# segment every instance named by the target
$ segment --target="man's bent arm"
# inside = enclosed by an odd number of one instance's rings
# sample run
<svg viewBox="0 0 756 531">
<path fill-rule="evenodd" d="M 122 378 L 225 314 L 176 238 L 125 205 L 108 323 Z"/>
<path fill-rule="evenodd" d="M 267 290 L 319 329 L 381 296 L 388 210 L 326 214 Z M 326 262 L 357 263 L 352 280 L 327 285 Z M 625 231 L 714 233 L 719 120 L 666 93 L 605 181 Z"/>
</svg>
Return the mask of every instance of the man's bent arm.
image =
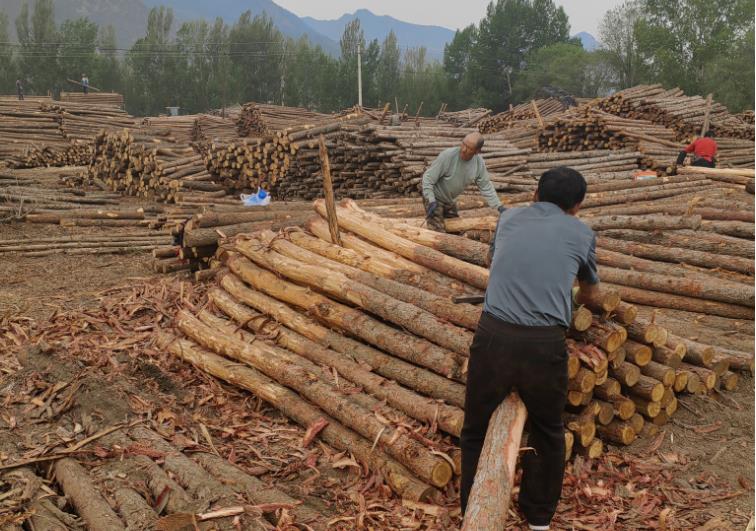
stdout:
<svg viewBox="0 0 756 531">
<path fill-rule="evenodd" d="M 491 181 L 484 163 L 482 169 L 476 177 L 476 183 L 481 193 L 487 202 L 489 207 L 494 208 L 501 206 L 501 202 Z"/>
</svg>

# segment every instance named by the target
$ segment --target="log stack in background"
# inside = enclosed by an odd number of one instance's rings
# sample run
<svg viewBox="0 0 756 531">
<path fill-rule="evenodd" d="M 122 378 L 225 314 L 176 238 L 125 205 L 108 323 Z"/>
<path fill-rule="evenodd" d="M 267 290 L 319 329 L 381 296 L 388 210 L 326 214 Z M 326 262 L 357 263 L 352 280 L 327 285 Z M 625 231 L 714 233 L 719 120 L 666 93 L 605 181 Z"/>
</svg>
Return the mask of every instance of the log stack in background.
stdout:
<svg viewBox="0 0 756 531">
<path fill-rule="evenodd" d="M 118 93 L 98 92 L 89 92 L 87 95 L 82 92 L 61 92 L 60 97 L 60 101 L 70 103 L 79 103 L 89 105 L 98 105 L 124 108 L 124 99 L 123 95 Z"/>
<path fill-rule="evenodd" d="M 569 108 L 567 104 L 558 98 L 552 98 L 533 100 L 533 102 L 528 102 L 520 104 L 507 111 L 502 112 L 485 119 L 479 123 L 479 128 L 481 133 L 495 133 L 507 129 L 519 127 L 525 123 L 533 124 L 537 123 L 536 113 L 533 105 L 537 106 L 541 118 L 545 118 L 553 115 L 559 114 Z"/>
<path fill-rule="evenodd" d="M 454 256 L 477 256 L 488 247 L 460 236 L 435 234 L 392 219 L 380 219 L 347 200 L 336 207 L 343 247 L 332 245 L 323 200 L 315 202 L 319 217 L 308 221 L 303 229 L 237 235 L 218 251 L 218 284 L 208 292 L 213 311 L 180 312 L 176 319 L 176 341 L 166 341 L 170 352 L 208 373 L 256 394 L 305 427 L 321 417 L 328 425 L 318 436 L 338 450 L 348 450 L 373 471 L 380 472 L 394 492 L 411 499 L 426 499 L 458 473 L 459 450 L 450 441 L 461 429 L 466 360 L 481 308 L 465 304 L 451 304 L 450 296 L 480 292 L 487 282 L 488 270 Z M 706 393 L 715 388 L 727 389 L 737 384 L 737 371 L 749 365 L 748 354 L 735 353 L 701 337 L 692 342 L 686 335 L 673 334 L 652 320 L 636 318 L 637 309 L 607 290 L 594 307 L 577 309 L 569 343 L 569 405 L 565 413 L 567 451 L 596 458 L 606 444 L 627 445 L 638 437 L 651 437 L 676 413 L 680 393 Z M 236 371 L 224 371 L 223 366 L 243 361 Z M 408 440 L 400 426 L 416 435 Z"/>
<path fill-rule="evenodd" d="M 250 102 L 242 106 L 237 119 L 237 132 L 240 137 L 263 137 L 291 127 L 295 127 L 304 124 L 316 125 L 334 119 L 331 115 L 311 111 L 303 108 L 280 106 Z"/>
<path fill-rule="evenodd" d="M 598 107 L 609 113 L 629 118 L 644 119 L 674 129 L 679 141 L 687 141 L 700 134 L 706 114 L 707 102 L 706 97 L 696 96 L 688 96 L 679 88 L 666 90 L 660 85 L 640 85 L 616 93 L 598 102 Z M 709 128 L 719 137 L 730 137 L 754 140 L 754 127 L 733 115 L 720 103 L 712 102 L 709 113 Z"/>
</svg>

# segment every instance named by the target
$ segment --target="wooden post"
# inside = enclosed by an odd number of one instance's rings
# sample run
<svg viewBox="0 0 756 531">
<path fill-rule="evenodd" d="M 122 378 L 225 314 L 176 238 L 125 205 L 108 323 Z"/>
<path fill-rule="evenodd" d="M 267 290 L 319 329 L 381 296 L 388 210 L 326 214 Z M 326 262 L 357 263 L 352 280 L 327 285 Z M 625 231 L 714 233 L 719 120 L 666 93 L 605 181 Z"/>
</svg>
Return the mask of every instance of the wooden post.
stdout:
<svg viewBox="0 0 756 531">
<path fill-rule="evenodd" d="M 491 418 L 479 462 L 473 486 L 469 495 L 462 531 L 497 530 L 504 529 L 512 492 L 516 463 L 527 412 L 525 407 L 517 393 L 512 393 L 498 406 Z"/>
<path fill-rule="evenodd" d="M 704 120 L 701 131 L 700 136 L 703 137 L 706 132 L 707 132 L 709 128 L 710 118 L 710 114 L 712 102 L 712 97 L 713 97 L 712 93 L 707 95 L 705 115 Z"/>
<path fill-rule="evenodd" d="M 531 104 L 534 110 L 535 114 L 535 115 L 539 123 L 539 128 L 544 130 L 545 126 L 545 125 L 535 100 L 531 100 Z"/>
<path fill-rule="evenodd" d="M 337 245 L 342 246 L 337 218 L 333 185 L 330 170 L 330 166 L 328 154 L 323 135 L 321 134 L 319 138 L 319 152 L 323 177 L 323 183 L 325 198 L 328 224 L 332 241 Z"/>
<path fill-rule="evenodd" d="M 379 120 L 379 124 L 383 124 L 383 122 L 390 108 L 390 103 L 387 102 L 384 106 L 382 113 Z"/>
<path fill-rule="evenodd" d="M 417 109 L 415 117 L 415 123 L 416 127 L 419 127 L 420 125 L 420 120 L 419 120 L 421 109 L 422 111 L 423 103 L 424 103 L 422 100 Z"/>
</svg>

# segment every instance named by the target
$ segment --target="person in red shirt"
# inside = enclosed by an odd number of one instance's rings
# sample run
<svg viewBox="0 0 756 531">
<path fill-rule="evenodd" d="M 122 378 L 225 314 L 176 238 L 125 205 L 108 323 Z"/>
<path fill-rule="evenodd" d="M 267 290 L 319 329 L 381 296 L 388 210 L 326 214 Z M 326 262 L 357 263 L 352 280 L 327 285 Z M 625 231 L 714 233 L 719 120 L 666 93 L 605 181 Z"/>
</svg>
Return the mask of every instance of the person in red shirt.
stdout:
<svg viewBox="0 0 756 531">
<path fill-rule="evenodd" d="M 676 163 L 676 165 L 682 165 L 688 153 L 693 153 L 694 157 L 692 165 L 713 168 L 715 167 L 715 158 L 717 151 L 717 144 L 713 137 L 712 131 L 707 131 L 704 136 L 695 140 L 679 153 Z"/>
</svg>

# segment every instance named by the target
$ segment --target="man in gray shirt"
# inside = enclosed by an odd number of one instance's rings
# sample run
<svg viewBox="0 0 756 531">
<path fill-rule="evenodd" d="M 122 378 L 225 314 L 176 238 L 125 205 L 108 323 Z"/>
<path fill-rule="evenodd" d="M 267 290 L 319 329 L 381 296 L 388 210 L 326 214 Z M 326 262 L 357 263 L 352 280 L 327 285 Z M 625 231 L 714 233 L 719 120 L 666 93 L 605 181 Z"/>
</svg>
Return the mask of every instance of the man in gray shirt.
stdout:
<svg viewBox="0 0 756 531">
<path fill-rule="evenodd" d="M 501 213 L 504 209 L 491 182 L 483 159 L 480 154 L 485 141 L 480 133 L 469 133 L 463 140 L 461 146 L 447 149 L 441 152 L 424 174 L 422 181 L 422 190 L 428 227 L 434 230 L 444 232 L 444 218 L 457 217 L 456 200 L 469 185 L 475 183 L 491 208 L 497 208 Z"/>
<path fill-rule="evenodd" d="M 597 297 L 599 281 L 595 256 L 595 236 L 592 230 L 575 217 L 585 196 L 587 185 L 581 174 L 571 168 L 559 167 L 546 172 L 541 176 L 532 206 L 507 210 L 500 216 L 492 244 L 492 259 L 483 312 L 471 347 L 466 390 L 464 424 L 461 435 L 462 459 L 461 503 L 464 512 L 491 414 L 513 389 L 519 392 L 529 414 L 528 446 L 534 449 L 522 455 L 523 479 L 520 487 L 519 504 L 532 530 L 547 530 L 560 498 L 564 469 L 564 431 L 562 419 L 567 393 L 567 361 L 565 333 L 571 322 L 572 288 L 576 277 L 580 285 L 579 302 L 586 302 Z"/>
</svg>

